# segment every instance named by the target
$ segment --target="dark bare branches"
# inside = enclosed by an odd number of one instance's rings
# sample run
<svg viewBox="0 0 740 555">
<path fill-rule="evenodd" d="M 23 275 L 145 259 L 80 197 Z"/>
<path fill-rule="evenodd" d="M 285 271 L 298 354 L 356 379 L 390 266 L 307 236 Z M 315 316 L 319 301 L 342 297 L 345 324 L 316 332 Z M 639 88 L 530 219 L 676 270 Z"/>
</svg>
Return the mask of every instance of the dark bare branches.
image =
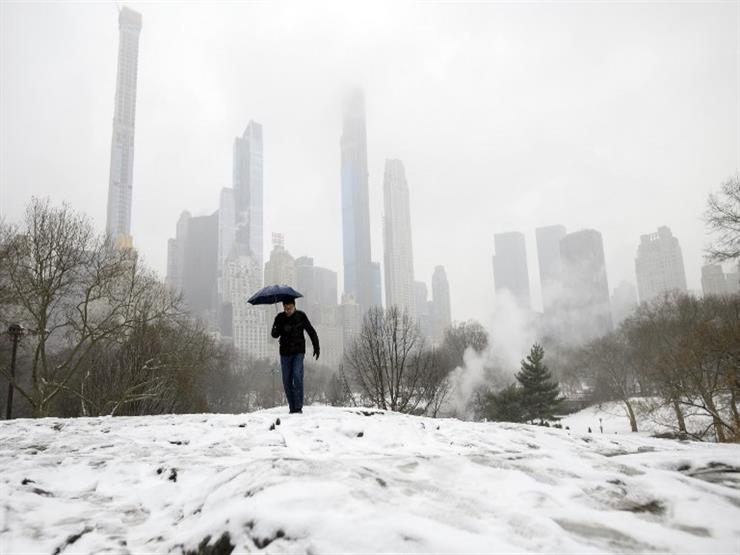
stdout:
<svg viewBox="0 0 740 555">
<path fill-rule="evenodd" d="M 717 262 L 721 262 L 740 259 L 740 175 L 736 174 L 722 184 L 719 192 L 710 194 L 707 203 L 707 208 L 704 215 L 706 223 L 710 230 L 717 237 L 714 243 L 705 250 L 708 259 Z"/>
</svg>

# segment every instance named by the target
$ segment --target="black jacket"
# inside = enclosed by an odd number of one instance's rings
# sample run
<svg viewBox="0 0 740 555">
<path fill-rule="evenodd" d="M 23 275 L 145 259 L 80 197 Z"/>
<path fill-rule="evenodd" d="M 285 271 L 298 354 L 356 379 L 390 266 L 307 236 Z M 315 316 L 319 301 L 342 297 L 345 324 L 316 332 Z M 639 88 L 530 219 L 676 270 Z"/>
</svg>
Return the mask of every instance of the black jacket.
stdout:
<svg viewBox="0 0 740 555">
<path fill-rule="evenodd" d="M 297 354 L 305 353 L 305 342 L 304 331 L 307 332 L 310 338 L 315 352 L 319 352 L 319 340 L 316 332 L 305 313 L 297 309 L 293 315 L 289 317 L 283 312 L 276 315 L 271 332 L 273 338 L 279 338 L 279 343 L 280 347 L 279 351 L 281 356 L 289 356 Z"/>
</svg>

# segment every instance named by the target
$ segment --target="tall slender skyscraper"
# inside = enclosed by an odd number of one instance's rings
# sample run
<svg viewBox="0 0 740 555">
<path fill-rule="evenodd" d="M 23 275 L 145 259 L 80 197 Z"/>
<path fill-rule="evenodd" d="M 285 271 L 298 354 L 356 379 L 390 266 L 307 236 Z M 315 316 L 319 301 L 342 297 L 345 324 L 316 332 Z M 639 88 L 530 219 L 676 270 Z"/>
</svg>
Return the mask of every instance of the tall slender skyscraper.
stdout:
<svg viewBox="0 0 740 555">
<path fill-rule="evenodd" d="M 250 255 L 254 257 L 258 268 L 262 268 L 264 263 L 263 256 L 263 140 L 261 124 L 250 120 L 241 138 L 237 137 L 234 142 L 233 163 L 233 180 L 236 234 L 236 242 L 247 247 Z"/>
<path fill-rule="evenodd" d="M 408 185 L 403 164 L 400 160 L 386 160 L 384 179 L 384 214 L 383 225 L 384 229 L 385 281 L 386 307 L 394 306 L 406 311 L 411 317 L 415 316 L 414 277 L 413 272 L 413 257 Z"/>
<path fill-rule="evenodd" d="M 528 270 L 526 255 L 525 239 L 523 234 L 518 232 L 494 234 L 495 252 L 493 262 L 495 289 L 497 293 L 507 289 L 514 297 L 519 307 L 530 309 L 530 296 Z"/>
<path fill-rule="evenodd" d="M 363 312 L 369 309 L 374 304 L 373 274 L 371 256 L 366 130 L 364 97 L 361 91 L 357 90 L 351 93 L 347 100 L 345 107 L 341 140 L 341 185 L 343 237 L 344 293 L 354 296 Z"/>
<path fill-rule="evenodd" d="M 106 228 L 108 234 L 117 245 L 130 248 L 133 243 L 130 227 L 131 222 L 132 186 L 133 171 L 138 52 L 139 35 L 142 25 L 142 18 L 140 14 L 126 7 L 119 11 L 119 44 L 115 100 L 108 194 Z"/>
</svg>

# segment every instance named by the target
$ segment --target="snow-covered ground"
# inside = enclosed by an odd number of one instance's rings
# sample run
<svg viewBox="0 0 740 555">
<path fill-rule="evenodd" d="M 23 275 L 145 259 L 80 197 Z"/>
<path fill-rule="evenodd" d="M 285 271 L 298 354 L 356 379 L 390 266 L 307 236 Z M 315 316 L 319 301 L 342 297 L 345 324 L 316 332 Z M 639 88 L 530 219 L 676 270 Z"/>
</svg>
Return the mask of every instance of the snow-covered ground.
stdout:
<svg viewBox="0 0 740 555">
<path fill-rule="evenodd" d="M 613 401 L 591 406 L 575 413 L 563 417 L 559 422 L 563 427 L 568 426 L 573 432 L 588 432 L 589 427 L 595 433 L 618 434 L 631 433 L 629 420 L 624 403 Z M 675 414 L 672 408 L 663 404 L 656 398 L 632 398 L 631 402 L 636 415 L 639 434 L 649 435 L 678 432 Z M 712 423 L 711 418 L 705 413 L 701 413 L 695 410 L 688 410 L 683 408 L 686 426 L 689 432 L 698 436 L 705 435 L 705 439 L 710 440 L 714 437 L 712 433 L 707 431 Z"/>
<path fill-rule="evenodd" d="M 353 408 L 306 407 L 304 415 L 288 415 L 284 408 L 242 415 L 200 415 L 118 418 L 16 420 L 0 423 L 0 553 L 183 553 L 235 546 L 234 553 L 363 553 L 384 552 L 455 553 L 525 552 L 574 553 L 615 552 L 740 553 L 740 446 L 664 440 L 639 435 L 586 433 L 523 425 L 438 420 Z"/>
</svg>

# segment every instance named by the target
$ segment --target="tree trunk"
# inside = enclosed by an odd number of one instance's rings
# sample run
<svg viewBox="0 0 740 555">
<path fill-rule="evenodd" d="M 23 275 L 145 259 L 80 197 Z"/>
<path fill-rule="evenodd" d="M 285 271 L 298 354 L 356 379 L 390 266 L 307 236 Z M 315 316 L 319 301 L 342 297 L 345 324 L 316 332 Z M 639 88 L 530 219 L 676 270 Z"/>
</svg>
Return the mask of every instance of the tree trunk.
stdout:
<svg viewBox="0 0 740 555">
<path fill-rule="evenodd" d="M 687 433 L 685 421 L 684 417 L 677 399 L 673 398 L 671 402 L 676 416 L 679 432 Z"/>
<path fill-rule="evenodd" d="M 703 394 L 703 399 L 712 416 L 716 438 L 719 443 L 723 443 L 727 441 L 724 429 L 724 424 L 719 416 L 711 394 Z"/>
<path fill-rule="evenodd" d="M 638 432 L 636 417 L 633 409 L 631 403 L 626 398 L 624 401 L 630 422 L 631 432 Z"/>
<path fill-rule="evenodd" d="M 740 434 L 740 414 L 738 413 L 737 402 L 737 392 L 735 388 L 731 387 L 730 405 L 733 418 L 734 428 L 733 432 L 736 437 Z"/>
</svg>

